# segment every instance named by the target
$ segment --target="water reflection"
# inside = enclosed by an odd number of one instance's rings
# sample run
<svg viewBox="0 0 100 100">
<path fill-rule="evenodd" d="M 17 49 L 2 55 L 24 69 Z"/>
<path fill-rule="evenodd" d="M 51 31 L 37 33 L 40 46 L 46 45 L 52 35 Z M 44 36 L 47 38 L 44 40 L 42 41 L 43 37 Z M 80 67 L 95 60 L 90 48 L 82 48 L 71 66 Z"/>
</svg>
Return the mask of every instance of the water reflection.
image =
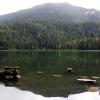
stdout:
<svg viewBox="0 0 100 100">
<path fill-rule="evenodd" d="M 100 72 L 98 69 L 99 69 L 100 61 L 100 52 L 86 52 L 82 51 L 84 52 L 74 51 L 1 51 L 0 54 L 0 66 L 2 67 L 7 65 L 8 66 L 19 66 L 21 67 L 21 71 L 26 73 L 26 72 L 34 70 L 44 70 L 49 71 L 54 70 L 59 72 L 64 71 L 65 68 L 70 67 L 74 68 L 76 70 L 81 73 L 88 73 L 90 72 L 95 74 L 96 72 L 96 74 Z"/>
<path fill-rule="evenodd" d="M 82 75 L 91 76 L 99 76 L 100 78 L 100 52 L 98 51 L 0 51 L 0 67 L 9 66 L 18 66 L 20 67 L 21 79 L 18 85 L 19 85 L 20 88 L 30 90 L 37 93 L 41 93 L 44 95 L 49 96 L 53 95 L 52 96 L 58 95 L 63 96 L 67 94 L 79 92 L 81 92 L 80 88 L 81 89 L 85 87 L 86 86 L 78 84 L 76 81 L 77 77 Z M 65 74 L 65 69 L 67 68 L 70 67 L 74 69 L 74 71 L 78 74 L 74 75 L 71 75 Z M 60 75 L 63 77 L 56 78 L 58 77 L 53 77 L 53 75 Z M 38 72 L 42 72 L 42 74 L 38 74 Z M 65 87 L 66 85 L 66 89 Z"/>
</svg>

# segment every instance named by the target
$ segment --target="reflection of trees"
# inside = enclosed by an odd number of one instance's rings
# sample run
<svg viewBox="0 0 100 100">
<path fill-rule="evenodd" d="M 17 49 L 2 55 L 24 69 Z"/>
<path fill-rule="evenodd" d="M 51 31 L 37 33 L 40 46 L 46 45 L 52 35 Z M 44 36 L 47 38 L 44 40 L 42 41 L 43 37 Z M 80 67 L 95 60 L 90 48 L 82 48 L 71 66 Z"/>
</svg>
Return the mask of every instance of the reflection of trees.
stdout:
<svg viewBox="0 0 100 100">
<path fill-rule="evenodd" d="M 99 73 L 99 71 L 100 59 L 99 52 L 77 51 L 47 51 L 43 50 L 45 51 L 1 51 L 0 54 L 0 65 L 3 66 L 19 66 L 21 68 L 21 72 L 23 73 L 25 72 L 29 72 L 39 70 L 50 71 L 63 72 L 65 68 L 70 67 L 71 67 L 76 71 L 80 73 L 95 73 L 95 72 Z"/>
</svg>

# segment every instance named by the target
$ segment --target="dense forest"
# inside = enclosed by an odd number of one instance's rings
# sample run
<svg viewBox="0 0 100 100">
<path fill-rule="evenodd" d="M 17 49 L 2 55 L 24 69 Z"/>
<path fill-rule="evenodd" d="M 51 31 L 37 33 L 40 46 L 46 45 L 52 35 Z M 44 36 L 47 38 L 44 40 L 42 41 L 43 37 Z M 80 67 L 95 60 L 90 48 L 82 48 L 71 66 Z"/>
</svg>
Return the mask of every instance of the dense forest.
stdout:
<svg viewBox="0 0 100 100">
<path fill-rule="evenodd" d="M 73 22 L 68 22 L 68 19 L 64 19 L 65 14 L 61 18 L 62 14 L 59 18 L 59 14 L 54 16 L 50 16 L 49 14 L 46 18 L 43 14 L 44 14 L 44 9 L 43 12 L 42 17 L 41 15 L 42 11 L 40 14 L 40 17 L 38 13 L 37 15 L 39 16 L 33 18 L 34 13 L 30 12 L 33 14 L 31 19 L 29 16 L 27 18 L 23 16 L 23 17 L 20 16 L 18 20 L 18 16 L 12 20 L 6 21 L 2 23 L 1 21 L 0 26 L 0 50 L 23 50 L 44 49 L 57 49 L 80 50 L 100 50 L 100 22 L 93 20 L 94 16 L 91 17 L 89 14 L 88 19 L 91 18 L 93 19 L 91 20 L 87 20 L 87 17 L 85 21 L 81 20 L 83 21 Z M 67 17 L 65 18 L 70 18 L 66 13 Z M 11 14 L 10 17 L 8 17 L 6 16 L 8 19 L 11 18 Z M 1 19 L 5 17 L 0 17 Z M 30 13 L 26 14 L 29 15 L 29 14 Z M 16 15 L 15 13 L 14 16 Z M 18 15 L 20 15 L 19 13 Z M 45 15 L 47 15 L 46 13 Z M 58 17 L 58 21 L 57 19 Z M 24 12 L 25 14 L 25 11 Z M 99 20 L 99 17 L 98 18 Z"/>
<path fill-rule="evenodd" d="M 88 49 L 94 49 L 92 50 L 100 49 L 100 24 L 90 22 L 74 24 L 72 23 L 59 23 L 41 22 L 34 22 L 30 23 L 17 23 L 11 24 L 7 23 L 2 25 L 0 25 L 0 49 L 6 49 L 4 50 L 14 49 L 12 50 L 19 49 L 77 49 L 81 50 Z"/>
</svg>

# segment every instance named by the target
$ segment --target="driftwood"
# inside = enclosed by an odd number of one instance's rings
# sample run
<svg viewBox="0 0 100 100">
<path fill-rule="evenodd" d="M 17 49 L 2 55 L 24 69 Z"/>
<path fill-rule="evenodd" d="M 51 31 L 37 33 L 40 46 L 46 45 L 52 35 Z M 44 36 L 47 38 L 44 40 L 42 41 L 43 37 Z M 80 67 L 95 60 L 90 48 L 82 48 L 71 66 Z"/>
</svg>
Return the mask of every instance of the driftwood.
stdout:
<svg viewBox="0 0 100 100">
<path fill-rule="evenodd" d="M 4 69 L 0 70 L 0 80 L 13 80 L 11 81 L 15 80 L 18 81 L 20 78 L 19 71 L 19 67 L 5 67 Z"/>
<path fill-rule="evenodd" d="M 97 81 L 92 79 L 86 79 L 88 78 L 84 79 L 78 79 L 76 80 L 82 83 L 87 83 L 92 84 L 96 84 Z"/>
</svg>

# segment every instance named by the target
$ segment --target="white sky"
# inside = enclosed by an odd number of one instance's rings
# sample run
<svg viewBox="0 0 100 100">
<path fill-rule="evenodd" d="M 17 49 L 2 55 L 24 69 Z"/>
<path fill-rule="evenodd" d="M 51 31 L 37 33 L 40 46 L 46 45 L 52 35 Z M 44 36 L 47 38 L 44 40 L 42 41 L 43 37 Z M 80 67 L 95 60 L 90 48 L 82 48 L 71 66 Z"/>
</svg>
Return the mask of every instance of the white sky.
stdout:
<svg viewBox="0 0 100 100">
<path fill-rule="evenodd" d="M 38 5 L 44 3 L 55 3 L 66 2 L 74 5 L 83 7 L 88 8 L 94 8 L 98 10 L 100 10 L 100 0 L 0 0 L 0 15 L 1 15 L 13 12 L 23 9 L 31 8 L 32 7 L 36 5 Z"/>
</svg>

